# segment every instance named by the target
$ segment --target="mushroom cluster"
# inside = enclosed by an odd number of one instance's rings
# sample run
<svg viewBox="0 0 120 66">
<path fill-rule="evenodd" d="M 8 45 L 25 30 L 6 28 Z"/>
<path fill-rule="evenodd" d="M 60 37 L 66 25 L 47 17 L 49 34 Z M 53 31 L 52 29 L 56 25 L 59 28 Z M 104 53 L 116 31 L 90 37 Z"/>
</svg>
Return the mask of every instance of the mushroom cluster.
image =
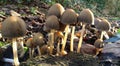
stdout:
<svg viewBox="0 0 120 66">
<path fill-rule="evenodd" d="M 17 45 L 20 44 L 23 48 L 23 44 L 29 48 L 29 55 L 31 59 L 34 55 L 35 49 L 37 48 L 39 56 L 40 56 L 46 52 L 52 55 L 62 56 L 68 54 L 68 52 L 75 52 L 80 53 L 93 55 L 97 55 L 101 49 L 104 45 L 103 40 L 104 42 L 104 36 L 109 38 L 109 35 L 108 36 L 107 33 L 109 34 L 109 32 L 112 25 L 113 31 L 113 32 L 117 32 L 115 30 L 115 28 L 119 26 L 115 23 L 110 23 L 107 19 L 103 18 L 95 18 L 94 15 L 90 9 L 83 9 L 80 13 L 76 13 L 73 9 L 65 9 L 61 4 L 57 3 L 56 3 L 49 8 L 46 18 L 43 28 L 43 30 L 47 32 L 47 38 L 43 38 L 46 37 L 41 33 L 43 32 L 34 32 L 30 38 L 29 38 L 24 42 L 22 41 L 24 40 L 23 36 L 27 35 L 27 30 L 25 22 L 19 17 L 14 15 L 13 13 L 15 12 L 11 11 L 12 12 L 12 16 L 8 17 L 5 21 L 1 23 L 0 28 L 2 35 L 5 38 L 12 40 L 12 44 L 14 59 L 14 64 L 15 66 L 19 66 L 19 62 L 17 52 Z M 90 40 L 85 38 L 88 37 L 93 37 L 98 35 L 99 34 L 101 35 L 94 39 L 94 43 L 93 41 L 92 44 L 86 43 Z M 24 53 L 21 53 L 22 57 Z M 23 40 L 20 40 L 18 39 L 22 39 Z M 18 40 L 18 42 L 16 41 Z M 93 26 L 95 27 L 92 27 Z"/>
</svg>

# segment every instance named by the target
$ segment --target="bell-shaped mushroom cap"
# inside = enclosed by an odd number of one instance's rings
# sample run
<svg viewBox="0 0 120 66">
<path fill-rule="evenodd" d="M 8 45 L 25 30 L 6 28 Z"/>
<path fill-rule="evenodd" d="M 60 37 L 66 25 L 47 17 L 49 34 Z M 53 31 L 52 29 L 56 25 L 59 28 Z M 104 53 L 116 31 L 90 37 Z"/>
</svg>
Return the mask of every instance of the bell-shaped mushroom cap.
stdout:
<svg viewBox="0 0 120 66">
<path fill-rule="evenodd" d="M 59 20 L 56 16 L 52 15 L 50 16 L 46 19 L 45 26 L 50 29 L 53 29 L 58 30 L 59 28 Z"/>
<path fill-rule="evenodd" d="M 111 27 L 111 24 L 107 21 L 109 20 L 103 19 L 102 19 L 100 23 L 98 25 L 99 28 L 97 29 L 104 31 L 109 31 Z"/>
<path fill-rule="evenodd" d="M 13 38 L 18 37 L 24 36 L 26 34 L 26 30 L 27 31 L 25 22 L 20 18 L 16 16 L 11 16 L 7 18 L 7 20 L 6 18 L 4 22 L 2 22 L 2 26 L 1 31 L 3 37 Z"/>
<path fill-rule="evenodd" d="M 102 21 L 98 18 L 96 18 L 95 17 L 94 22 L 95 27 L 97 27 L 99 23 L 100 22 Z"/>
<path fill-rule="evenodd" d="M 33 38 L 29 38 L 25 43 L 26 46 L 30 48 L 33 48 L 37 46 L 37 44 L 36 46 L 33 42 Z"/>
<path fill-rule="evenodd" d="M 48 16 L 54 15 L 58 17 L 59 18 L 60 18 L 62 14 L 65 10 L 63 6 L 61 4 L 57 3 L 53 5 L 49 8 L 48 12 Z"/>
<path fill-rule="evenodd" d="M 69 9 L 65 10 L 66 11 L 62 14 L 61 19 L 61 23 L 66 24 L 73 24 L 77 23 L 77 16 L 76 12 L 72 9 Z"/>
<path fill-rule="evenodd" d="M 98 48 L 102 48 L 104 44 L 103 45 L 103 40 L 99 39 L 97 39 L 94 44 L 95 47 Z"/>
<path fill-rule="evenodd" d="M 81 11 L 78 17 L 78 22 L 80 22 L 90 24 L 94 24 L 94 16 L 91 10 L 87 9 L 85 9 Z"/>
<path fill-rule="evenodd" d="M 40 46 L 40 48 L 43 44 L 44 46 L 44 37 L 42 33 L 35 33 L 33 37 L 33 43 Z"/>
</svg>

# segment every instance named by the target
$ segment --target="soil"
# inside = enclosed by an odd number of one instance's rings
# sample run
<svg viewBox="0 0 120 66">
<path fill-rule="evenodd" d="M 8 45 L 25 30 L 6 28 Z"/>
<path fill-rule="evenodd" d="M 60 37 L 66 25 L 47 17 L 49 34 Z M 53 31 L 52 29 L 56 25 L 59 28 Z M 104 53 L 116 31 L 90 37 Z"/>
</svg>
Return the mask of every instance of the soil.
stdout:
<svg viewBox="0 0 120 66">
<path fill-rule="evenodd" d="M 81 54 L 70 52 L 72 53 L 70 53 L 67 55 L 61 57 L 59 56 L 52 56 L 50 55 L 38 56 L 32 59 L 28 59 L 26 62 L 22 62 L 20 66 L 98 66 L 99 64 L 99 60 L 96 58 L 90 55 Z"/>
</svg>

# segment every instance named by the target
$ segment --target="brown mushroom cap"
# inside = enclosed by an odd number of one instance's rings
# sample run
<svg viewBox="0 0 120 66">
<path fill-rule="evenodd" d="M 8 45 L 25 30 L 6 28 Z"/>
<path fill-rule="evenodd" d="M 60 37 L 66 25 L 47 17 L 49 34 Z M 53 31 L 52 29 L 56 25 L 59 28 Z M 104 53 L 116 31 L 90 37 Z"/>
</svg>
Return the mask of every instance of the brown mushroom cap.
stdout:
<svg viewBox="0 0 120 66">
<path fill-rule="evenodd" d="M 54 29 L 57 30 L 59 29 L 59 20 L 56 16 L 52 15 L 48 17 L 45 23 L 45 26 L 50 29 Z"/>
<path fill-rule="evenodd" d="M 66 11 L 62 14 L 61 19 L 61 23 L 66 24 L 73 24 L 77 23 L 77 16 L 76 12 L 72 9 L 69 9 L 65 10 Z"/>
<path fill-rule="evenodd" d="M 104 31 L 109 31 L 111 27 L 111 24 L 107 21 L 109 20 L 103 19 L 102 18 L 101 22 L 99 22 L 97 30 L 98 29 Z"/>
<path fill-rule="evenodd" d="M 85 10 L 82 10 L 78 17 L 78 22 L 80 22 L 90 24 L 94 24 L 94 16 L 92 12 L 90 11 L 92 10 L 87 9 L 83 9 Z"/>
<path fill-rule="evenodd" d="M 25 43 L 26 46 L 30 48 L 33 48 L 37 46 L 37 44 L 36 46 L 33 42 L 33 38 L 29 38 Z"/>
<path fill-rule="evenodd" d="M 37 45 L 41 47 L 43 44 L 44 46 L 44 37 L 42 33 L 35 33 L 33 37 L 33 41 L 32 42 Z"/>
<path fill-rule="evenodd" d="M 27 30 L 26 29 L 26 25 L 24 21 L 20 18 L 16 16 L 11 16 L 7 18 L 7 20 L 6 18 L 4 22 L 2 22 L 2 26 L 1 31 L 3 37 L 7 37 L 11 38 L 20 37 L 25 35 Z"/>
<path fill-rule="evenodd" d="M 62 14 L 65 10 L 63 6 L 61 4 L 57 3 L 53 5 L 49 8 L 48 12 L 48 16 L 54 15 L 58 17 L 59 18 L 60 18 Z"/>
<path fill-rule="evenodd" d="M 94 44 L 95 47 L 98 48 L 102 48 L 103 46 L 103 40 L 99 39 L 97 39 Z"/>
<path fill-rule="evenodd" d="M 102 21 L 98 18 L 96 18 L 95 17 L 94 22 L 95 27 L 98 27 L 99 22 L 100 22 Z"/>
</svg>

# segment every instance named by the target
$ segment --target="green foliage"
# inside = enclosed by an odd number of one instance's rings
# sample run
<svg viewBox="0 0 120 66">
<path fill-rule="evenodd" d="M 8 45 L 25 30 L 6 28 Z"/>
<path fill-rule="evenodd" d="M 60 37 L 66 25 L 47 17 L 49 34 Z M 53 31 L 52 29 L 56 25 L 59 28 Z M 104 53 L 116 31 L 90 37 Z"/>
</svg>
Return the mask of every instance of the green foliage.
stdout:
<svg viewBox="0 0 120 66">
<path fill-rule="evenodd" d="M 119 30 L 118 28 L 117 33 L 120 34 L 120 29 Z"/>
<path fill-rule="evenodd" d="M 38 8 L 32 7 L 31 7 L 30 10 L 31 13 L 35 15 L 36 14 L 38 13 L 36 13 L 37 9 Z"/>
<path fill-rule="evenodd" d="M 6 44 L 4 42 L 0 42 L 0 47 L 4 46 Z"/>
</svg>

